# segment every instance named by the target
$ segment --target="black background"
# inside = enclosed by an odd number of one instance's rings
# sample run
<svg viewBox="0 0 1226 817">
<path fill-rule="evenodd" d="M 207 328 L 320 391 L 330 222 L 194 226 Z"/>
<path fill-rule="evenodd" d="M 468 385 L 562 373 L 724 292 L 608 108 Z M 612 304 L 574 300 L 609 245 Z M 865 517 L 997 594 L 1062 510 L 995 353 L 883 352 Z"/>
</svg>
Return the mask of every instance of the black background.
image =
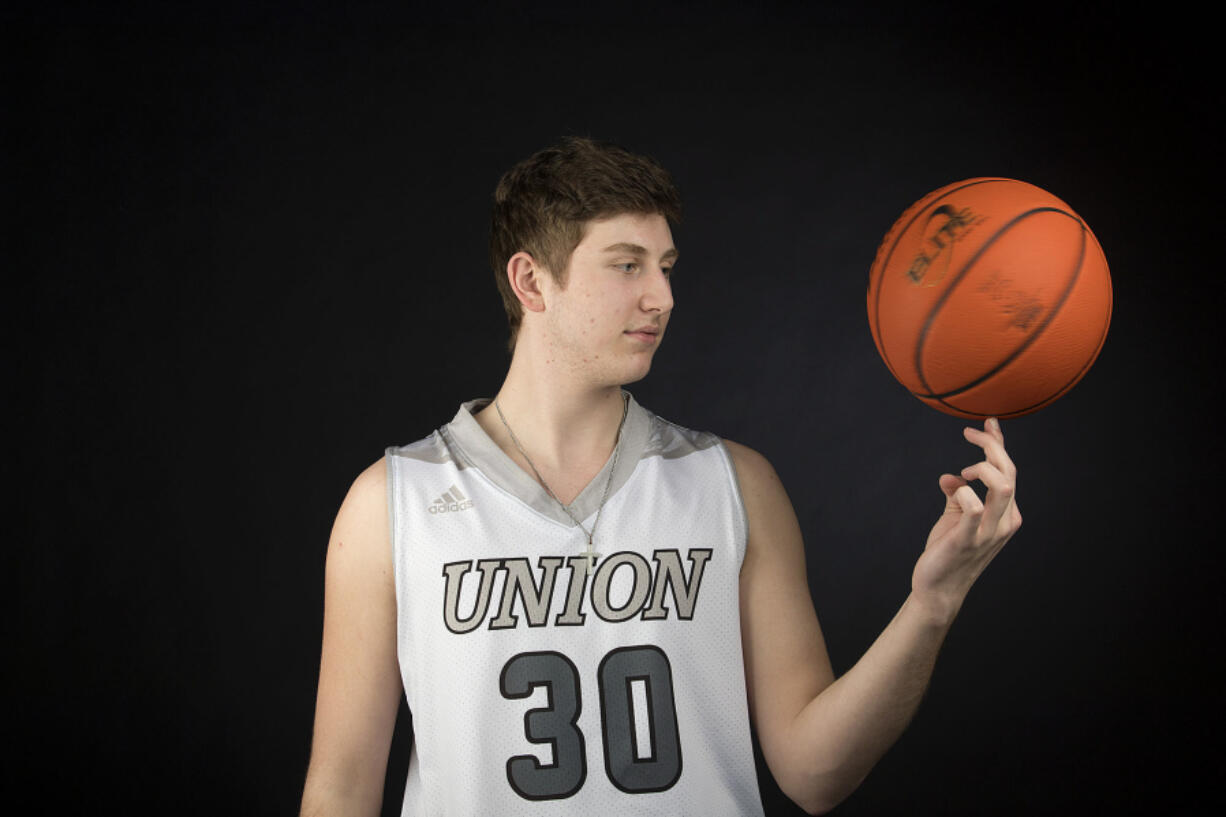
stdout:
<svg viewBox="0 0 1226 817">
<path fill-rule="evenodd" d="M 332 519 L 352 479 L 390 444 L 410 443 L 451 418 L 460 400 L 494 393 L 505 370 L 505 323 L 485 257 L 489 193 L 506 167 L 567 133 L 610 139 L 657 158 L 674 173 L 686 201 L 672 323 L 651 375 L 630 390 L 663 417 L 740 441 L 767 454 L 788 486 L 806 537 L 810 582 L 836 671 L 847 671 L 906 597 L 912 565 L 943 502 L 935 478 L 977 460 L 957 420 L 927 409 L 893 381 L 874 349 L 863 312 L 867 272 L 880 238 L 907 204 L 940 185 L 981 174 L 1022 178 L 1060 195 L 1093 227 L 1112 267 L 1116 311 L 1096 367 L 1056 405 L 1004 425 L 1026 524 L 974 589 L 945 646 L 928 696 L 910 729 L 837 814 L 1220 813 L 1221 434 L 1214 399 L 1223 294 L 1219 231 L 1221 103 L 1207 21 L 1121 15 L 1111 6 L 940 4 L 840 7 L 728 3 L 690 7 L 633 2 L 584 9 L 561 4 L 474 4 L 460 11 L 355 3 L 339 7 L 87 6 L 5 12 L 4 182 L 12 456 L 6 458 L 13 512 L 6 561 L 17 595 L 8 668 L 10 791 L 31 790 L 35 812 L 293 814 L 308 761 L 321 628 L 324 553 Z M 384 814 L 397 814 L 409 743 L 397 729 Z M 796 814 L 762 768 L 763 795 L 770 815 Z"/>
</svg>

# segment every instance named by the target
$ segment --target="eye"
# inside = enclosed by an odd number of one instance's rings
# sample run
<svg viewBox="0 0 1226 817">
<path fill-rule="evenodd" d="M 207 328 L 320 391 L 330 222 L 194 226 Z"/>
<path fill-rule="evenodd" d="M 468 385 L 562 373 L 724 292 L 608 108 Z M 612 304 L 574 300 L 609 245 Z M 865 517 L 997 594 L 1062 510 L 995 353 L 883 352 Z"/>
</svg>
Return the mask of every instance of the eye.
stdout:
<svg viewBox="0 0 1226 817">
<path fill-rule="evenodd" d="M 626 273 L 631 273 L 636 272 L 639 266 L 636 262 L 627 262 L 623 263 L 617 264 L 614 267 Z"/>
<path fill-rule="evenodd" d="M 666 278 L 671 278 L 674 268 L 670 266 L 666 266 L 661 268 L 663 273 Z"/>
</svg>

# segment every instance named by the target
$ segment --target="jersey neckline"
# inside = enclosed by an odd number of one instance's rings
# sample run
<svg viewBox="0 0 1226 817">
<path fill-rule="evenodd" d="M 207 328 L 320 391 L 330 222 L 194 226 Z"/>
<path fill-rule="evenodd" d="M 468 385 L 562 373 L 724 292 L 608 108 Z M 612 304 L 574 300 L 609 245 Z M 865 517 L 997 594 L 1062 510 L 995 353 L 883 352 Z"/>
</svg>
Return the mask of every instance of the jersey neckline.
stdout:
<svg viewBox="0 0 1226 817">
<path fill-rule="evenodd" d="M 491 402 L 493 398 L 479 398 L 464 402 L 451 422 L 439 430 L 446 441 L 471 466 L 478 470 L 497 486 L 540 514 L 566 527 L 575 528 L 575 522 L 535 479 L 511 459 L 488 435 L 473 416 Z M 630 478 L 643 454 L 650 434 L 651 414 L 637 403 L 629 392 L 622 390 L 627 400 L 627 412 L 620 443 L 621 449 L 609 488 L 608 501 L 612 501 L 617 492 Z M 604 465 L 568 507 L 576 518 L 585 522 L 598 512 L 613 461 L 612 451 Z"/>
</svg>

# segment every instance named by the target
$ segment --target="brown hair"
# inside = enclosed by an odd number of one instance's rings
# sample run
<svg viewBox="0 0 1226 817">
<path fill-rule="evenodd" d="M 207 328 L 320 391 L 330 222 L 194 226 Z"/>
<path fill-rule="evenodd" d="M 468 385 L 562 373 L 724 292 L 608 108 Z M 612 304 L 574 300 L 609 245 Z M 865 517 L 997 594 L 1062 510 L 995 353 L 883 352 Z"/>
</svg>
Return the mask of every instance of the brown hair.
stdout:
<svg viewBox="0 0 1226 817">
<path fill-rule="evenodd" d="M 529 252 L 564 288 L 571 255 L 582 239 L 586 222 L 626 213 L 661 214 L 675 227 L 681 220 L 681 200 L 670 174 L 650 157 L 638 155 L 610 143 L 579 137 L 567 137 L 555 146 L 542 150 L 512 167 L 499 181 L 493 199 L 490 239 L 490 260 L 511 328 L 509 346 L 513 351 L 522 318 L 522 307 L 511 288 L 506 273 L 507 262 L 517 251 Z"/>
</svg>

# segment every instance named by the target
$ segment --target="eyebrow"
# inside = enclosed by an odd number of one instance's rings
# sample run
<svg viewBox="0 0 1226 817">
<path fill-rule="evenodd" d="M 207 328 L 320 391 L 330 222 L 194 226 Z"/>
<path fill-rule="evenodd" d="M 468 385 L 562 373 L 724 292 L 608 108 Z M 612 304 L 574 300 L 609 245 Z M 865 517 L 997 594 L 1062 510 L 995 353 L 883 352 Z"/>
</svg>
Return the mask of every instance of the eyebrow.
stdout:
<svg viewBox="0 0 1226 817">
<path fill-rule="evenodd" d="M 607 253 L 612 252 L 617 252 L 631 254 L 643 257 L 648 255 L 647 249 L 637 244 L 623 242 L 614 244 L 604 248 L 603 252 Z M 675 248 L 671 248 L 662 255 L 660 260 L 671 260 L 675 261 L 679 257 L 679 253 Z"/>
</svg>

